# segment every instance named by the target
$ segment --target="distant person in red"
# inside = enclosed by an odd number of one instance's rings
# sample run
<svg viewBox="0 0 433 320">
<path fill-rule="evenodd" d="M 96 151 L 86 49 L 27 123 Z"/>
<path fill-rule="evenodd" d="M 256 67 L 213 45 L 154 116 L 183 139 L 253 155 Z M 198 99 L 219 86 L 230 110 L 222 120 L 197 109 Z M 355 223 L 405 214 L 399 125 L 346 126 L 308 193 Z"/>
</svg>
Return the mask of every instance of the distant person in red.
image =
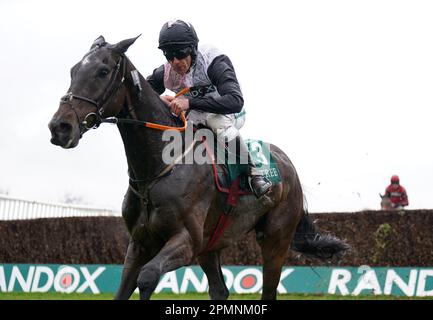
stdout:
<svg viewBox="0 0 433 320">
<path fill-rule="evenodd" d="M 391 208 L 395 209 L 402 208 L 408 205 L 408 199 L 406 191 L 404 187 L 400 185 L 399 177 L 397 175 L 393 175 L 391 178 L 391 184 L 386 188 L 384 196 L 389 198 L 389 199 L 391 203 Z"/>
</svg>

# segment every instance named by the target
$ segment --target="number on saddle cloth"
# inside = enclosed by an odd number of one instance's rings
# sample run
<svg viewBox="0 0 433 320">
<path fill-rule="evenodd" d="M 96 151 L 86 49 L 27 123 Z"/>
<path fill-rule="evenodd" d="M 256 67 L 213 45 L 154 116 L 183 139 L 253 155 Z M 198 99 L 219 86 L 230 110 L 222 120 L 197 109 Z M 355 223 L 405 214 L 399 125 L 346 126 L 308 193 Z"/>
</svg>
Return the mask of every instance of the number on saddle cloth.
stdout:
<svg viewBox="0 0 433 320">
<path fill-rule="evenodd" d="M 255 165 L 257 171 L 262 175 L 268 179 L 274 184 L 281 182 L 281 178 L 279 169 L 273 158 L 271 153 L 269 144 L 266 143 L 260 140 L 247 139 L 246 142 L 252 160 Z"/>
<path fill-rule="evenodd" d="M 257 171 L 262 175 L 266 177 L 274 184 L 275 184 L 281 181 L 280 173 L 277 165 L 273 159 L 268 145 L 262 141 L 249 139 L 245 141 L 248 148 L 251 159 L 254 163 Z M 225 177 L 222 177 L 223 173 L 219 172 L 220 181 L 226 186 L 229 187 L 234 180 L 239 176 L 241 177 L 240 182 L 240 190 L 248 190 L 250 189 L 248 181 L 248 163 L 239 163 L 238 159 L 234 164 L 233 161 L 228 161 L 228 154 L 226 151 L 224 156 L 225 162 L 225 166 L 227 170 Z"/>
</svg>

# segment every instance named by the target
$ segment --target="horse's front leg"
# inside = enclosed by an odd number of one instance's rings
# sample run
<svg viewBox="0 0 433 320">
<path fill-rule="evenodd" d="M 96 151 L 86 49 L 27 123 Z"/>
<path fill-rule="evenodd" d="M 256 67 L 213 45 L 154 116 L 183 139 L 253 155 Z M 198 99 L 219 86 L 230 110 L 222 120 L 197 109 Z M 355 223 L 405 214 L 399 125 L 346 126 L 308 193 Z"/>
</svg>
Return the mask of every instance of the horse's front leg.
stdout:
<svg viewBox="0 0 433 320">
<path fill-rule="evenodd" d="M 143 266 L 139 274 L 137 283 L 140 291 L 140 300 L 148 300 L 155 289 L 162 274 L 190 264 L 193 256 L 193 248 L 191 236 L 186 229 L 183 229 L 174 235 L 168 240 L 160 251 L 153 259 Z"/>
<path fill-rule="evenodd" d="M 149 260 L 144 254 L 140 245 L 136 243 L 131 239 L 129 243 L 125 259 L 119 288 L 115 296 L 115 300 L 126 300 L 130 298 L 134 291 L 137 287 L 137 279 L 141 269 L 145 263 Z"/>
<path fill-rule="evenodd" d="M 124 262 L 124 266 L 122 272 L 121 280 L 119 288 L 114 298 L 124 300 L 129 299 L 132 294 L 137 287 L 137 279 L 140 271 L 144 264 L 150 260 L 150 255 L 148 251 L 143 249 L 140 244 L 131 237 L 129 243 Z M 140 198 L 138 197 L 128 188 L 128 189 L 125 195 L 122 207 L 122 215 L 125 223 L 130 233 L 139 223 L 140 216 L 143 209 L 143 204 Z"/>
<path fill-rule="evenodd" d="M 213 251 L 202 254 L 198 258 L 199 263 L 206 275 L 208 279 L 209 287 L 209 295 L 212 300 L 226 300 L 229 295 L 229 291 L 225 283 L 223 274 L 221 269 L 220 260 L 220 251 Z"/>
</svg>

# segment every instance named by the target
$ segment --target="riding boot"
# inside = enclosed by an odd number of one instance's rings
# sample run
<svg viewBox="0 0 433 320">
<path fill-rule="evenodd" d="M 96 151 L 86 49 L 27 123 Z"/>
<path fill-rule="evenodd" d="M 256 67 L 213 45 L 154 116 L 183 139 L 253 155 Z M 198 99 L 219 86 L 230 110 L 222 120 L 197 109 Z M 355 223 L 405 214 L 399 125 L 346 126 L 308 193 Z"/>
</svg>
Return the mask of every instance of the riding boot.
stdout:
<svg viewBox="0 0 433 320">
<path fill-rule="evenodd" d="M 252 160 L 250 155 L 246 144 L 243 140 L 241 136 L 236 136 L 236 143 L 237 147 L 236 150 L 236 157 L 241 160 L 242 164 L 242 159 L 248 161 L 248 180 L 251 188 L 257 198 L 261 197 L 269 191 L 272 185 L 271 181 L 262 175 Z"/>
</svg>

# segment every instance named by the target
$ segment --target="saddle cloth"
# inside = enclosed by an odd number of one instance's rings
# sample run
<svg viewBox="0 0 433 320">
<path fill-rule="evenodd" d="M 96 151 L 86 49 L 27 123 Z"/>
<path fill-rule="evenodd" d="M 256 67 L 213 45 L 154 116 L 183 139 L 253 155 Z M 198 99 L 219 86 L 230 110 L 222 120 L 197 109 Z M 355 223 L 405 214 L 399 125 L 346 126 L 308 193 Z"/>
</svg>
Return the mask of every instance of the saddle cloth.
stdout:
<svg viewBox="0 0 433 320">
<path fill-rule="evenodd" d="M 259 140 L 247 139 L 245 142 L 248 148 L 250 154 L 251 160 L 255 164 L 256 170 L 259 173 L 270 180 L 274 185 L 281 181 L 280 171 L 272 156 L 269 149 L 269 145 Z M 251 191 L 248 181 L 248 164 L 234 163 L 227 161 L 227 153 L 224 154 L 225 163 L 217 165 L 217 174 L 220 185 L 225 188 L 229 188 L 234 180 L 240 177 L 239 188 L 245 191 Z M 221 148 L 217 148 L 215 152 L 221 152 Z"/>
</svg>

